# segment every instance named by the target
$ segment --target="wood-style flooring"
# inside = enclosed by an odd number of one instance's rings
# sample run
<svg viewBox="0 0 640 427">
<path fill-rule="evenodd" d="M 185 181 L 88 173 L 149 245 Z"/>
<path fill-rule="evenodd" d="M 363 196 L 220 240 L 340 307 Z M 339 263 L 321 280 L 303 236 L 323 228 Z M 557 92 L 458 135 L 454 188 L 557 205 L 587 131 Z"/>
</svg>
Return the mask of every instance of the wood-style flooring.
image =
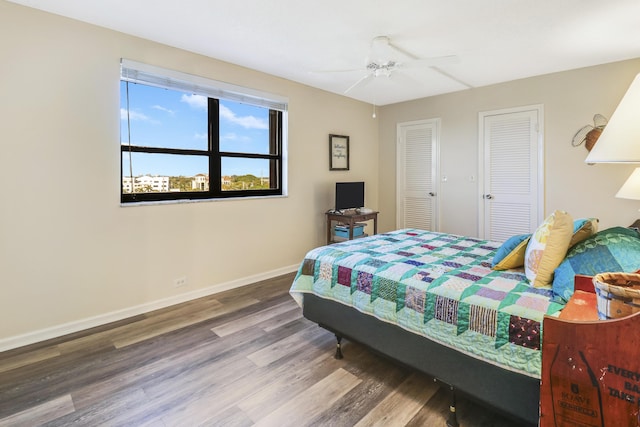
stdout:
<svg viewBox="0 0 640 427">
<path fill-rule="evenodd" d="M 430 378 L 381 358 L 359 344 L 343 341 L 344 360 L 334 360 L 335 340 L 333 335 L 303 318 L 300 309 L 287 292 L 294 276 L 290 274 L 241 288 L 213 295 L 111 324 L 25 347 L 0 353 L 0 426 L 286 426 L 445 426 L 450 395 Z M 483 426 L 504 427 L 518 424 L 464 398 L 458 397 L 458 420 L 463 427 Z"/>
</svg>

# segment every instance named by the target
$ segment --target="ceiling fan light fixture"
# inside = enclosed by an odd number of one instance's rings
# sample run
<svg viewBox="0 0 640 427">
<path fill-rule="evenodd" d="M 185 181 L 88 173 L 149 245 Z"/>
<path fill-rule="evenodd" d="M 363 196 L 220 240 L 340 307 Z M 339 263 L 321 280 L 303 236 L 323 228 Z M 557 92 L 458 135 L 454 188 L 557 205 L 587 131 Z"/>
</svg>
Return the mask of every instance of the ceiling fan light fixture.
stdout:
<svg viewBox="0 0 640 427">
<path fill-rule="evenodd" d="M 371 73 L 375 77 L 380 77 L 382 76 L 389 77 L 398 64 L 394 61 L 390 61 L 382 63 L 370 62 L 366 67 Z"/>
<path fill-rule="evenodd" d="M 374 71 L 374 75 L 375 77 L 379 77 L 383 76 L 386 77 L 390 77 L 391 75 L 391 69 L 387 67 L 381 67 L 383 68 L 379 68 Z"/>
</svg>

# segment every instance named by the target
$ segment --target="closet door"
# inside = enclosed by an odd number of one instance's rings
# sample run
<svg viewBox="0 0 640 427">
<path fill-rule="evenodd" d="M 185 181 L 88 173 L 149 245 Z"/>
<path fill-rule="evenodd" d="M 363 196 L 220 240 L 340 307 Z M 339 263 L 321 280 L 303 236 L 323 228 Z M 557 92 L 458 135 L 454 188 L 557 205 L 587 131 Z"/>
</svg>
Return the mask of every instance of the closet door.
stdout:
<svg viewBox="0 0 640 427">
<path fill-rule="evenodd" d="M 532 106 L 522 108 L 480 113 L 480 171 L 483 176 L 481 183 L 480 236 L 488 240 L 503 241 L 513 235 L 533 232 L 542 220 L 543 204 L 542 194 L 543 184 L 542 119 L 543 115 L 542 106 Z"/>
<path fill-rule="evenodd" d="M 438 159 L 438 147 L 440 120 L 436 119 L 402 123 L 397 125 L 397 201 L 396 224 L 397 228 L 414 228 L 437 231 L 438 227 L 437 187 Z"/>
</svg>

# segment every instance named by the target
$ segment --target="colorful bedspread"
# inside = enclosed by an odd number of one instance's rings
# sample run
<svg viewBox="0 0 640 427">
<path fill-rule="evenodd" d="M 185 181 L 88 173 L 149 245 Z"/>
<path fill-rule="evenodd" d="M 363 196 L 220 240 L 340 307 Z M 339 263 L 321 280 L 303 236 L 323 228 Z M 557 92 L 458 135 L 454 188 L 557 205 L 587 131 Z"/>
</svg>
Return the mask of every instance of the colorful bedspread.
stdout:
<svg viewBox="0 0 640 427">
<path fill-rule="evenodd" d="M 491 261 L 499 243 L 453 235 L 412 229 L 405 229 L 317 248 L 310 251 L 302 262 L 291 289 L 291 294 L 302 306 L 304 293 L 310 293 L 354 307 L 360 311 L 427 337 L 437 342 L 493 364 L 534 377 L 540 377 L 542 321 L 545 314 L 557 316 L 564 305 L 552 302 L 551 290 L 534 288 L 530 285 L 523 272 L 518 270 L 497 271 L 491 270 Z"/>
</svg>

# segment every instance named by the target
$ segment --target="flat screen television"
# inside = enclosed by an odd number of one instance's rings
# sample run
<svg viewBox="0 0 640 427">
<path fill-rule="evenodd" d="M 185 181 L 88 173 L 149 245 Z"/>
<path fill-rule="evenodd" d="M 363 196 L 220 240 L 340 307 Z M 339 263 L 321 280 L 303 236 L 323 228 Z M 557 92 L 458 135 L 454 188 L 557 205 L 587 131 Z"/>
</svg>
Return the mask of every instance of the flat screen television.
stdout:
<svg viewBox="0 0 640 427">
<path fill-rule="evenodd" d="M 364 182 L 336 182 L 335 201 L 335 210 L 340 211 L 350 209 L 360 208 L 364 206 Z"/>
</svg>

